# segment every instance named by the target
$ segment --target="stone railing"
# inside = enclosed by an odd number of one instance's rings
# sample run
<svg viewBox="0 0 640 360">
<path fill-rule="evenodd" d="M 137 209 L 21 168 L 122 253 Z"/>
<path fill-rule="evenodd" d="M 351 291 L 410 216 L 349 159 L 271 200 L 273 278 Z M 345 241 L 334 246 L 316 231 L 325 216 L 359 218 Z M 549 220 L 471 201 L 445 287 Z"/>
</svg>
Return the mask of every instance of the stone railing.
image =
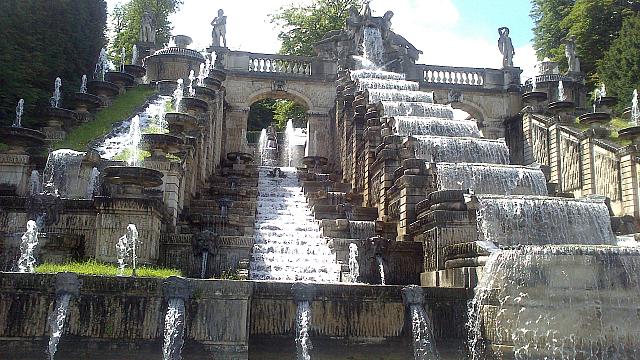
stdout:
<svg viewBox="0 0 640 360">
<path fill-rule="evenodd" d="M 224 65 L 229 72 L 258 74 L 265 76 L 273 75 L 289 77 L 324 78 L 330 75 L 335 77 L 336 71 L 336 65 L 333 61 L 325 60 L 315 57 L 293 56 L 272 54 L 254 53 L 238 51 L 229 51 L 225 56 Z"/>
<path fill-rule="evenodd" d="M 447 84 L 473 86 L 483 86 L 485 82 L 485 69 L 460 67 L 421 65 L 421 82 L 432 84 Z"/>
<path fill-rule="evenodd" d="M 304 76 L 312 76 L 311 62 L 311 58 L 299 57 L 283 56 L 264 54 L 251 54 L 249 58 L 248 71 L 253 72 L 281 73 Z"/>
</svg>

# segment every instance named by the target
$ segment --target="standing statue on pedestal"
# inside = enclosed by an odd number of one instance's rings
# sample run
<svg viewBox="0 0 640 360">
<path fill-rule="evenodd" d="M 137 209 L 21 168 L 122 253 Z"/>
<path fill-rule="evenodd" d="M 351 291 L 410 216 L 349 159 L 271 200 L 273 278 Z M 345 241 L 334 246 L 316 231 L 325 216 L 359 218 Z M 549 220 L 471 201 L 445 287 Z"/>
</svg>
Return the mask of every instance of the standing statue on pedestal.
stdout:
<svg viewBox="0 0 640 360">
<path fill-rule="evenodd" d="M 515 54 L 514 48 L 511 40 L 509 36 L 509 28 L 505 27 L 500 27 L 498 30 L 499 35 L 498 46 L 500 51 L 503 56 L 503 68 L 508 68 L 513 67 L 513 57 Z"/>
<path fill-rule="evenodd" d="M 227 47 L 226 40 L 226 21 L 227 17 L 224 14 L 223 10 L 221 8 L 216 16 L 211 23 L 212 27 L 213 25 L 212 36 L 213 41 L 212 44 L 213 47 L 220 47 L 221 43 L 220 39 L 222 38 L 222 47 Z"/>
<path fill-rule="evenodd" d="M 567 59 L 568 65 L 568 73 L 577 73 L 581 71 L 580 61 L 576 54 L 576 50 L 575 37 L 571 36 L 566 39 L 562 42 L 565 46 L 565 55 Z"/>
<path fill-rule="evenodd" d="M 149 10 L 145 10 L 142 16 L 141 21 L 140 41 L 148 43 L 155 43 L 155 39 L 156 33 L 155 35 L 154 17 L 153 13 Z"/>
</svg>

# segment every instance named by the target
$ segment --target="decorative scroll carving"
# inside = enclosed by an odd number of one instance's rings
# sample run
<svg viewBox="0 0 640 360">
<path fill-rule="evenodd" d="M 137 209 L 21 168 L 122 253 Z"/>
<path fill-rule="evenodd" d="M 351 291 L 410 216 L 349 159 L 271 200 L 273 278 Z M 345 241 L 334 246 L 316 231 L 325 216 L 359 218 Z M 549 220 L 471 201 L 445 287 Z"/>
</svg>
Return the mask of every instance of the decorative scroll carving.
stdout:
<svg viewBox="0 0 640 360">
<path fill-rule="evenodd" d="M 593 163 L 594 169 L 594 185 L 595 193 L 601 195 L 605 196 L 611 199 L 611 201 L 616 201 L 620 199 L 619 185 L 620 181 L 619 165 L 619 161 L 614 153 L 594 146 L 594 159 Z"/>
<path fill-rule="evenodd" d="M 567 192 L 580 189 L 581 185 L 580 153 L 580 146 L 579 141 L 565 134 L 561 133 L 560 144 L 561 168 L 560 174 L 561 180 L 562 191 Z"/>
</svg>

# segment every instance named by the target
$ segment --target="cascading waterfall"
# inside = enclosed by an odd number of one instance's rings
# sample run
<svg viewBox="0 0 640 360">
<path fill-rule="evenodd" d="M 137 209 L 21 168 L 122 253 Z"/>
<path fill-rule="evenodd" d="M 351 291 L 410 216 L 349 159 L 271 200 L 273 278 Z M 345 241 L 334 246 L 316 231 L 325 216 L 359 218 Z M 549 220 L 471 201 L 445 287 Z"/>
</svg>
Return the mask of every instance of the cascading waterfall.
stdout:
<svg viewBox="0 0 640 360">
<path fill-rule="evenodd" d="M 260 135 L 258 144 L 258 148 L 261 162 L 259 164 L 264 165 L 265 152 L 267 141 L 267 136 L 266 129 L 262 129 Z"/>
<path fill-rule="evenodd" d="M 434 103 L 434 96 L 433 92 L 415 91 L 406 91 L 400 92 L 392 90 L 384 89 L 369 89 L 369 103 L 376 103 L 380 101 L 409 102 Z"/>
<path fill-rule="evenodd" d="M 375 236 L 375 222 L 371 221 L 349 221 L 350 235 L 351 238 L 360 239 L 368 239 Z"/>
<path fill-rule="evenodd" d="M 546 178 L 539 168 L 516 166 L 509 166 L 490 164 L 458 163 L 441 163 L 436 163 L 438 190 L 457 189 L 472 189 L 476 194 L 537 195 L 548 195 L 547 189 Z"/>
<path fill-rule="evenodd" d="M 385 116 L 405 116 L 428 117 L 432 117 L 444 119 L 453 119 L 454 117 L 453 108 L 449 105 L 445 105 L 429 103 L 417 102 L 382 101 Z"/>
<path fill-rule="evenodd" d="M 140 126 L 140 117 L 137 115 L 132 118 L 130 125 L 129 134 L 129 143 L 127 147 L 128 153 L 127 162 L 128 166 L 139 166 L 140 162 L 140 144 L 142 137 Z"/>
<path fill-rule="evenodd" d="M 81 85 L 79 91 L 81 93 L 86 94 L 87 92 L 87 76 L 86 74 L 82 76 L 81 81 Z"/>
<path fill-rule="evenodd" d="M 54 360 L 58 345 L 64 331 L 64 326 L 71 298 L 71 294 L 60 294 L 57 298 L 53 314 L 50 318 L 50 323 L 51 333 L 48 344 L 48 352 L 50 360 Z"/>
<path fill-rule="evenodd" d="M 58 76 L 55 80 L 53 96 L 51 97 L 50 102 L 52 108 L 59 108 L 60 106 L 61 93 L 60 90 L 62 83 L 61 79 Z"/>
<path fill-rule="evenodd" d="M 496 243 L 504 246 L 524 244 L 540 245 L 545 244 L 569 244 L 577 240 L 582 244 L 601 244 L 616 245 L 616 239 L 611 229 L 608 208 L 602 199 L 594 198 L 578 199 L 554 198 L 534 196 L 515 196 L 477 195 L 478 202 L 477 223 L 482 240 Z"/>
<path fill-rule="evenodd" d="M 93 167 L 90 176 L 89 181 L 87 187 L 86 195 L 85 199 L 92 199 L 98 187 L 98 183 L 100 174 L 100 171 L 95 167 Z"/>
<path fill-rule="evenodd" d="M 369 79 L 392 80 L 406 80 L 405 74 L 385 71 L 377 69 L 360 69 L 356 70 L 352 70 L 350 73 L 352 80 L 361 79 Z M 425 93 L 423 94 L 434 94 L 432 93 Z"/>
<path fill-rule="evenodd" d="M 29 184 L 29 194 L 32 196 L 42 193 L 42 180 L 38 171 L 36 170 L 32 170 L 30 177 Z"/>
<path fill-rule="evenodd" d="M 139 51 L 138 50 L 137 45 L 134 44 L 132 48 L 132 57 L 131 64 L 136 65 L 138 64 L 139 55 Z"/>
<path fill-rule="evenodd" d="M 177 82 L 177 86 L 173 94 L 174 106 L 175 111 L 177 112 L 181 112 L 182 110 L 182 99 L 184 95 L 183 79 L 178 79 Z"/>
<path fill-rule="evenodd" d="M 339 278 L 340 268 L 320 232 L 319 227 L 306 203 L 306 199 L 299 186 L 295 168 L 281 168 L 284 178 L 268 176 L 272 168 L 260 166 L 259 173 L 255 242 L 250 260 L 250 279 L 256 280 L 308 281 L 317 282 L 337 282 Z"/>
<path fill-rule="evenodd" d="M 361 58 L 361 64 L 363 68 L 372 69 L 380 68 L 384 64 L 384 60 L 383 56 L 384 52 L 384 45 L 380 29 L 373 27 L 364 27 L 364 39 L 363 43 L 364 51 L 364 58 Z"/>
<path fill-rule="evenodd" d="M 61 149 L 49 153 L 43 176 L 43 188 L 47 189 L 53 194 L 62 197 L 69 197 L 76 193 L 79 178 L 82 160 L 84 159 L 85 153 L 67 149 Z M 85 194 L 83 189 L 81 197 Z"/>
<path fill-rule="evenodd" d="M 124 271 L 127 265 L 127 260 L 130 258 L 133 276 L 135 276 L 137 261 L 136 249 L 138 240 L 138 232 L 137 227 L 133 224 L 128 224 L 126 234 L 119 238 L 116 247 L 118 262 L 118 276 L 124 276 Z"/>
<path fill-rule="evenodd" d="M 34 252 L 39 242 L 38 235 L 39 235 L 37 222 L 33 220 L 29 220 L 27 223 L 27 229 L 21 238 L 20 249 L 20 256 L 18 260 L 18 272 L 25 273 L 33 273 L 36 260 L 35 261 Z"/>
<path fill-rule="evenodd" d="M 428 135 L 433 136 L 460 137 L 470 137 L 479 138 L 481 134 L 475 121 L 467 120 L 456 120 L 432 118 L 395 116 L 393 122 L 393 126 L 396 134 L 402 136 Z"/>
<path fill-rule="evenodd" d="M 180 298 L 170 298 L 168 301 L 168 308 L 165 317 L 163 353 L 163 360 L 181 360 L 182 358 L 181 353 L 184 342 L 183 337 L 185 325 L 185 306 L 184 299 Z"/>
<path fill-rule="evenodd" d="M 102 81 L 104 81 L 105 77 L 105 73 L 109 70 L 109 62 L 106 50 L 105 48 L 102 48 L 99 57 L 98 61 L 95 68 L 94 75 L 94 79 Z"/>
<path fill-rule="evenodd" d="M 381 280 L 381 285 L 386 285 L 385 280 L 386 279 L 385 276 L 384 261 L 382 255 L 376 255 L 376 260 L 378 267 L 379 272 Z"/>
<path fill-rule="evenodd" d="M 296 360 L 310 360 L 311 358 L 309 351 L 312 347 L 309 335 L 309 328 L 311 316 L 310 307 L 310 301 L 300 301 L 297 303 L 296 324 L 296 345 L 297 353 Z"/>
<path fill-rule="evenodd" d="M 207 265 L 209 252 L 205 250 L 205 251 L 202 252 L 201 271 L 200 277 L 201 279 L 205 279 L 206 277 Z"/>
<path fill-rule="evenodd" d="M 420 287 L 416 285 L 410 285 L 405 287 L 401 290 L 403 302 L 408 309 L 412 328 L 414 360 L 438 360 L 439 356 L 434 344 L 433 338 L 432 323 L 426 311 L 425 306 L 424 290 Z"/>
<path fill-rule="evenodd" d="M 194 96 L 196 95 L 195 88 L 192 86 L 194 86 L 194 82 L 196 79 L 195 73 L 194 70 L 191 70 L 188 77 L 190 81 L 189 83 L 188 90 L 189 96 L 193 97 Z"/>
<path fill-rule="evenodd" d="M 417 135 L 415 145 L 415 154 L 416 158 L 423 159 L 430 162 L 441 162 L 445 161 L 457 163 L 461 163 L 465 162 L 472 163 L 509 164 L 509 150 L 504 140 L 494 140 L 471 138 L 458 138 L 431 136 Z"/>
<path fill-rule="evenodd" d="M 358 80 L 359 88 L 360 90 L 371 89 L 389 90 L 412 91 L 419 91 L 419 85 L 417 82 L 402 80 L 389 80 L 373 78 L 362 78 Z"/>
<path fill-rule="evenodd" d="M 360 272 L 358 260 L 358 246 L 354 243 L 349 243 L 349 255 L 348 262 L 350 274 L 351 282 L 357 283 L 360 275 Z"/>
<path fill-rule="evenodd" d="M 24 112 L 24 99 L 19 99 L 16 109 L 16 115 L 15 120 L 13 124 L 13 127 L 22 127 L 21 123 L 23 114 Z"/>
<path fill-rule="evenodd" d="M 491 254 L 485 266 L 473 299 L 470 304 L 468 317 L 469 349 L 473 360 L 491 358 L 540 359 L 636 359 L 640 354 L 640 328 L 637 324 L 637 312 L 640 295 L 640 249 L 608 246 L 562 245 L 547 245 L 543 246 L 524 246 L 517 249 L 497 251 Z"/>
</svg>

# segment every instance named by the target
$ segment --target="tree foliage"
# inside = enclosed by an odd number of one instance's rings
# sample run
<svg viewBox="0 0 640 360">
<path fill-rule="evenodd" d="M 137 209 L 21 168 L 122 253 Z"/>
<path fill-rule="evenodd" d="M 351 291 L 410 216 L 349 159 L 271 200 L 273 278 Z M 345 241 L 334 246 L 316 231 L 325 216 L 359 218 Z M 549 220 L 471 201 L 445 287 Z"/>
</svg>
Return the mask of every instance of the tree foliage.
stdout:
<svg viewBox="0 0 640 360">
<path fill-rule="evenodd" d="M 293 120 L 296 127 L 300 127 L 304 126 L 303 122 L 306 120 L 306 113 L 304 107 L 293 101 L 285 99 L 275 99 L 269 98 L 256 102 L 251 106 L 248 119 L 248 131 L 258 131 L 267 127 L 272 124 L 276 126 L 277 129 L 281 130 L 285 128 L 289 119 Z"/>
<path fill-rule="evenodd" d="M 277 37 L 283 42 L 279 53 L 289 55 L 311 56 L 315 55 L 313 44 L 322 39 L 328 31 L 343 29 L 348 15 L 348 11 L 351 6 L 355 6 L 360 9 L 362 5 L 362 0 L 316 0 L 309 5 L 301 6 L 289 5 L 291 6 L 281 8 L 277 13 L 269 15 L 272 23 L 283 29 Z"/>
<path fill-rule="evenodd" d="M 63 99 L 78 91 L 82 75 L 93 73 L 97 57 L 105 42 L 106 4 L 103 0 L 46 0 L 2 0 L 0 4 L 0 25 L 3 35 L 0 45 L 0 117 L 2 123 L 11 123 L 14 117 L 16 104 L 20 97 L 25 99 L 25 115 L 28 120 L 49 104 L 55 78 L 60 77 L 63 82 Z"/>
<path fill-rule="evenodd" d="M 156 35 L 156 43 L 162 47 L 170 42 L 172 26 L 169 20 L 169 16 L 178 10 L 183 1 L 181 0 L 131 0 L 128 2 L 117 6 L 112 13 L 110 21 L 114 30 L 114 35 L 110 43 L 109 52 L 112 59 L 119 61 L 122 48 L 125 48 L 127 58 L 131 58 L 133 45 L 139 42 L 142 16 L 145 10 L 149 10 L 154 14 Z"/>
<path fill-rule="evenodd" d="M 568 29 L 561 26 L 561 22 L 570 12 L 575 0 L 532 0 L 532 9 L 530 13 L 535 25 L 533 30 L 534 36 L 533 43 L 538 59 L 542 60 L 546 57 L 559 62 L 564 61 L 564 66 L 566 69 L 566 59 L 564 59 L 564 53 L 561 49 L 562 40 L 568 35 Z"/>
<path fill-rule="evenodd" d="M 608 95 L 617 96 L 619 99 L 619 107 L 623 108 L 630 105 L 631 96 L 634 89 L 640 89 L 640 17 L 636 16 L 632 16 L 625 19 L 620 32 L 604 55 L 598 66 L 600 78 L 607 85 L 608 91 Z"/>
</svg>

